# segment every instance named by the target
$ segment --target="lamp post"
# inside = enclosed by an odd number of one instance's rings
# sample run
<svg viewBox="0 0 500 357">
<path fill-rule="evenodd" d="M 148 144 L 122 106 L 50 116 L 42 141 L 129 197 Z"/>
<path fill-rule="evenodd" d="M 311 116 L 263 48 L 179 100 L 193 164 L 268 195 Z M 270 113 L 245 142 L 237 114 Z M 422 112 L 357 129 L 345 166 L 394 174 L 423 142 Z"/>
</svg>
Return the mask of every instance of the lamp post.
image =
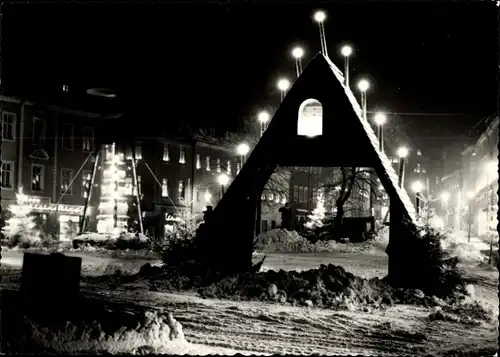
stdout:
<svg viewBox="0 0 500 357">
<path fill-rule="evenodd" d="M 472 202 L 475 195 L 474 196 L 474 192 L 470 191 L 468 193 L 467 191 L 468 205 L 468 216 L 467 220 L 468 226 L 468 241 L 470 244 L 472 225 L 473 221 L 472 216 Z"/>
<path fill-rule="evenodd" d="M 300 47 L 295 47 L 292 51 L 292 55 L 295 59 L 296 63 L 296 67 L 297 77 L 299 77 L 302 72 L 302 65 L 301 58 L 303 57 L 304 53 L 303 49 Z"/>
<path fill-rule="evenodd" d="M 281 100 L 283 100 L 285 96 L 286 92 L 289 88 L 290 87 L 290 83 L 288 79 L 284 78 L 282 78 L 277 82 L 277 86 L 281 93 Z"/>
<path fill-rule="evenodd" d="M 379 149 L 382 153 L 384 151 L 383 138 L 383 126 L 386 122 L 386 115 L 382 113 L 377 113 L 374 118 L 374 120 L 377 126 L 377 131 L 379 142 Z"/>
<path fill-rule="evenodd" d="M 320 35 L 321 49 L 321 51 L 325 57 L 329 57 L 328 56 L 325 33 L 324 26 L 324 22 L 326 18 L 326 13 L 320 10 L 315 12 L 314 16 L 314 20 L 318 23 Z"/>
<path fill-rule="evenodd" d="M 447 225 L 448 227 L 448 219 L 449 221 L 448 214 L 448 204 L 450 196 L 450 193 L 446 191 L 445 191 L 441 193 L 440 197 L 443 209 L 444 209 L 445 215 L 444 222 L 446 227 Z"/>
<path fill-rule="evenodd" d="M 405 159 L 408 154 L 408 150 L 407 148 L 403 146 L 398 149 L 397 154 L 400 158 L 399 163 L 399 168 L 398 183 L 400 188 L 402 188 L 404 184 L 405 164 Z"/>
<path fill-rule="evenodd" d="M 420 208 L 421 196 L 421 192 L 423 188 L 423 185 L 421 181 L 415 181 L 412 185 L 412 189 L 415 193 L 416 194 L 415 201 L 416 210 L 417 218 L 420 214 Z"/>
<path fill-rule="evenodd" d="M 225 192 L 225 188 L 229 182 L 229 176 L 225 173 L 220 173 L 217 179 L 221 187 L 221 199 Z"/>
<path fill-rule="evenodd" d="M 367 102 L 366 91 L 370 88 L 370 83 L 365 79 L 363 79 L 359 81 L 358 86 L 359 91 L 360 89 L 361 95 L 361 104 L 362 108 L 363 118 L 366 122 L 367 118 Z"/>
<path fill-rule="evenodd" d="M 246 156 L 250 150 L 249 146 L 245 143 L 241 143 L 237 148 L 237 152 L 240 157 L 240 162 L 241 168 L 239 169 L 242 169 L 243 165 L 246 160 Z"/>
<path fill-rule="evenodd" d="M 266 129 L 266 123 L 270 120 L 270 116 L 268 112 L 266 111 L 261 111 L 258 116 L 258 120 L 260 124 L 261 130 L 260 136 L 262 137 L 264 132 Z"/>
<path fill-rule="evenodd" d="M 341 53 L 344 57 L 344 67 L 345 85 L 347 87 L 349 87 L 349 58 L 352 53 L 352 47 L 348 45 L 342 46 Z"/>
</svg>

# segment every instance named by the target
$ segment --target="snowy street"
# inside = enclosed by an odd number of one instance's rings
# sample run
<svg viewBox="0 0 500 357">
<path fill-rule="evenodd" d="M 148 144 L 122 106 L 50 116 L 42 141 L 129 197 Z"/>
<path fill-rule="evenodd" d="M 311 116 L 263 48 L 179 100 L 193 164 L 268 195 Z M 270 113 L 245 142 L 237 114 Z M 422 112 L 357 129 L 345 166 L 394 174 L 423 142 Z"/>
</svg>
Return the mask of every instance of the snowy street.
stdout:
<svg viewBox="0 0 500 357">
<path fill-rule="evenodd" d="M 497 339 L 497 321 L 473 327 L 455 322 L 439 321 L 429 321 L 430 308 L 408 305 L 397 305 L 386 310 L 375 310 L 368 312 L 335 311 L 326 309 L 296 307 L 273 303 L 206 299 L 198 297 L 195 292 L 171 293 L 150 291 L 146 282 L 135 282 L 119 286 L 110 291 L 103 286 L 82 282 L 82 291 L 86 296 L 105 297 L 111 301 L 137 304 L 170 311 L 182 325 L 188 343 L 183 352 L 191 354 L 275 353 L 306 354 L 312 353 L 327 354 L 372 354 L 390 356 L 405 354 L 422 355 L 454 350 L 477 350 L 494 346 Z M 354 274 L 365 277 L 383 277 L 387 272 L 387 256 L 381 248 L 364 252 L 352 253 L 269 253 L 264 263 L 264 269 L 306 270 L 324 264 L 340 265 Z M 114 257 L 110 254 L 79 252 L 67 254 L 82 257 L 83 275 L 98 275 L 112 272 L 118 268 L 131 273 L 136 272 L 147 262 L 153 263 L 155 255 Z M 497 285 L 498 271 L 465 267 L 470 274 L 478 279 L 475 289 L 477 298 L 486 303 L 498 314 Z M 19 280 L 19 270 L 22 264 L 22 253 L 18 251 L 4 251 L 2 262 L 3 286 L 16 287 Z M 263 255 L 258 254 L 254 258 L 259 261 Z"/>
</svg>

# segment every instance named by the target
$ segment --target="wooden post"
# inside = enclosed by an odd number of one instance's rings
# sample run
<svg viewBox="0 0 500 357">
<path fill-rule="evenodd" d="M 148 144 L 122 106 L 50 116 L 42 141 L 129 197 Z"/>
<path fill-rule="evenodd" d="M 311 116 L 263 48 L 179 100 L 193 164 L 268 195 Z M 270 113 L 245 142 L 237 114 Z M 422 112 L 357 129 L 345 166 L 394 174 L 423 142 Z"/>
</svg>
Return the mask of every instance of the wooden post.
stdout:
<svg viewBox="0 0 500 357">
<path fill-rule="evenodd" d="M 140 233 L 143 234 L 143 224 L 142 220 L 141 203 L 140 196 L 139 187 L 137 179 L 136 164 L 135 149 L 135 145 L 130 145 L 132 154 L 132 164 L 133 180 L 134 182 L 136 195 L 137 205 L 138 218 Z"/>
<path fill-rule="evenodd" d="M 92 168 L 91 179 L 89 185 L 87 189 L 87 195 L 84 206 L 83 211 L 83 215 L 80 222 L 80 234 L 83 234 L 85 229 L 85 221 L 89 203 L 91 198 L 92 190 L 95 181 L 95 177 L 98 165 L 100 155 L 99 152 L 101 150 L 101 146 L 98 146 L 94 149 L 95 153 L 95 160 L 94 164 Z"/>
</svg>

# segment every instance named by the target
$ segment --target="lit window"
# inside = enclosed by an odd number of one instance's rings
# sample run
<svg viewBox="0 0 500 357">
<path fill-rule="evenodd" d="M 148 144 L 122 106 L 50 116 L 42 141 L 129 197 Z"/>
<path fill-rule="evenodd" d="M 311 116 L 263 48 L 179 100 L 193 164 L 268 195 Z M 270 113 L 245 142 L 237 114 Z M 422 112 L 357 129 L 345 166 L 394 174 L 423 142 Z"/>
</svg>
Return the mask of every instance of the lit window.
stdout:
<svg viewBox="0 0 500 357">
<path fill-rule="evenodd" d="M 228 160 L 227 163 L 227 174 L 230 175 L 232 174 L 231 164 L 231 160 Z"/>
<path fill-rule="evenodd" d="M 267 196 L 268 196 L 268 200 L 271 201 L 273 201 L 274 197 L 274 194 L 271 192 L 269 192 Z"/>
<path fill-rule="evenodd" d="M 136 144 L 135 149 L 135 159 L 137 160 L 141 160 L 142 158 L 142 145 L 140 144 Z"/>
<path fill-rule="evenodd" d="M 83 130 L 83 136 L 82 141 L 83 151 L 84 151 L 88 152 L 93 150 L 94 144 L 94 131 L 93 127 L 84 127 Z"/>
<path fill-rule="evenodd" d="M 421 156 L 422 154 L 421 150 L 417 150 L 417 156 Z"/>
<path fill-rule="evenodd" d="M 261 195 L 261 200 L 264 201 L 266 200 L 266 195 L 263 191 Z"/>
<path fill-rule="evenodd" d="M 170 161 L 170 157 L 169 146 L 168 144 L 164 143 L 163 152 L 163 161 L 167 162 Z"/>
<path fill-rule="evenodd" d="M 221 172 L 221 163 L 220 158 L 217 158 L 216 163 L 216 170 L 217 172 Z"/>
<path fill-rule="evenodd" d="M 206 159 L 206 170 L 209 171 L 211 170 L 210 165 L 210 156 L 207 156 Z"/>
<path fill-rule="evenodd" d="M 181 147 L 180 150 L 179 159 L 179 163 L 184 164 L 186 162 L 185 157 L 186 156 L 185 153 L 185 148 Z"/>
<path fill-rule="evenodd" d="M 194 191 L 195 189 L 195 198 L 196 202 L 200 202 L 200 193 L 201 191 L 199 186 L 195 186 Z"/>
<path fill-rule="evenodd" d="M 293 192 L 293 196 L 294 202 L 298 202 L 299 200 L 299 191 L 298 186 L 294 186 Z"/>
<path fill-rule="evenodd" d="M 184 200 L 185 198 L 185 185 L 183 180 L 179 180 L 178 183 L 178 191 L 179 195 L 178 196 L 179 200 Z"/>
<path fill-rule="evenodd" d="M 238 175 L 240 171 L 241 167 L 241 164 L 238 162 L 236 165 L 236 175 Z"/>
<path fill-rule="evenodd" d="M 320 102 L 314 99 L 307 99 L 300 105 L 299 109 L 297 127 L 297 135 L 311 137 L 322 135 L 323 127 L 322 128 L 323 120 L 323 110 L 322 106 Z"/>
<path fill-rule="evenodd" d="M 10 189 L 13 188 L 14 176 L 14 162 L 8 162 L 4 161 L 2 162 L 1 179 L 1 187 L 6 189 Z"/>
<path fill-rule="evenodd" d="M 42 192 L 44 188 L 44 167 L 43 165 L 33 164 L 32 167 L 32 191 L 38 192 Z"/>
<path fill-rule="evenodd" d="M 167 197 L 169 196 L 168 191 L 168 180 L 165 178 L 163 178 L 162 181 L 162 197 Z"/>
<path fill-rule="evenodd" d="M 2 128 L 3 140 L 10 141 L 14 141 L 15 139 L 15 130 L 16 114 L 6 112 L 2 112 Z"/>
<path fill-rule="evenodd" d="M 201 158 L 200 154 L 196 154 L 196 169 L 201 169 Z"/>
<path fill-rule="evenodd" d="M 64 92 L 68 92 L 69 90 L 69 86 L 65 84 L 63 84 L 63 88 L 62 88 Z"/>
<path fill-rule="evenodd" d="M 91 182 L 91 171 L 82 171 L 82 196 L 87 199 L 89 187 Z"/>
<path fill-rule="evenodd" d="M 61 171 L 61 194 L 70 195 L 72 195 L 72 187 L 71 185 L 73 177 L 73 170 L 64 168 L 62 168 Z"/>
</svg>

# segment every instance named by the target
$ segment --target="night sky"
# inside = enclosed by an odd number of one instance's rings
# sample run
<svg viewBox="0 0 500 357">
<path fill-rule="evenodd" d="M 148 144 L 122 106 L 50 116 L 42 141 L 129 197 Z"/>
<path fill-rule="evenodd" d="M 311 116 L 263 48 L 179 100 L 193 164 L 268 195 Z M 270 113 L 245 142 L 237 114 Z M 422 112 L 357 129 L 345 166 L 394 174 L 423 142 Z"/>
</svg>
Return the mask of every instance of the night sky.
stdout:
<svg viewBox="0 0 500 357">
<path fill-rule="evenodd" d="M 295 79 L 294 61 L 289 54 L 295 44 L 302 45 L 306 52 L 304 64 L 319 51 L 320 44 L 317 25 L 311 18 L 317 8 L 327 11 L 325 26 L 330 58 L 342 69 L 344 63 L 338 52 L 342 44 L 349 43 L 356 49 L 351 61 L 351 84 L 364 75 L 373 83 L 368 96 L 369 110 L 381 109 L 398 113 L 457 113 L 452 116 L 395 115 L 388 118 L 413 145 L 442 146 L 459 134 L 465 134 L 472 125 L 483 117 L 497 113 L 499 36 L 498 7 L 490 1 L 438 4 L 401 2 L 391 3 L 377 2 L 358 4 L 334 3 L 318 7 L 275 3 L 246 5 L 194 2 L 173 4 L 84 5 L 78 4 L 4 5 L 2 19 L 2 80 L 5 95 L 11 89 L 28 88 L 42 92 L 59 91 L 64 82 L 75 93 L 93 87 L 112 87 L 125 99 L 128 111 L 138 113 L 143 123 L 149 120 L 164 123 L 165 129 L 180 121 L 233 129 L 244 119 L 253 118 L 261 108 L 275 108 L 281 99 L 275 83 L 281 75 Z"/>
</svg>

